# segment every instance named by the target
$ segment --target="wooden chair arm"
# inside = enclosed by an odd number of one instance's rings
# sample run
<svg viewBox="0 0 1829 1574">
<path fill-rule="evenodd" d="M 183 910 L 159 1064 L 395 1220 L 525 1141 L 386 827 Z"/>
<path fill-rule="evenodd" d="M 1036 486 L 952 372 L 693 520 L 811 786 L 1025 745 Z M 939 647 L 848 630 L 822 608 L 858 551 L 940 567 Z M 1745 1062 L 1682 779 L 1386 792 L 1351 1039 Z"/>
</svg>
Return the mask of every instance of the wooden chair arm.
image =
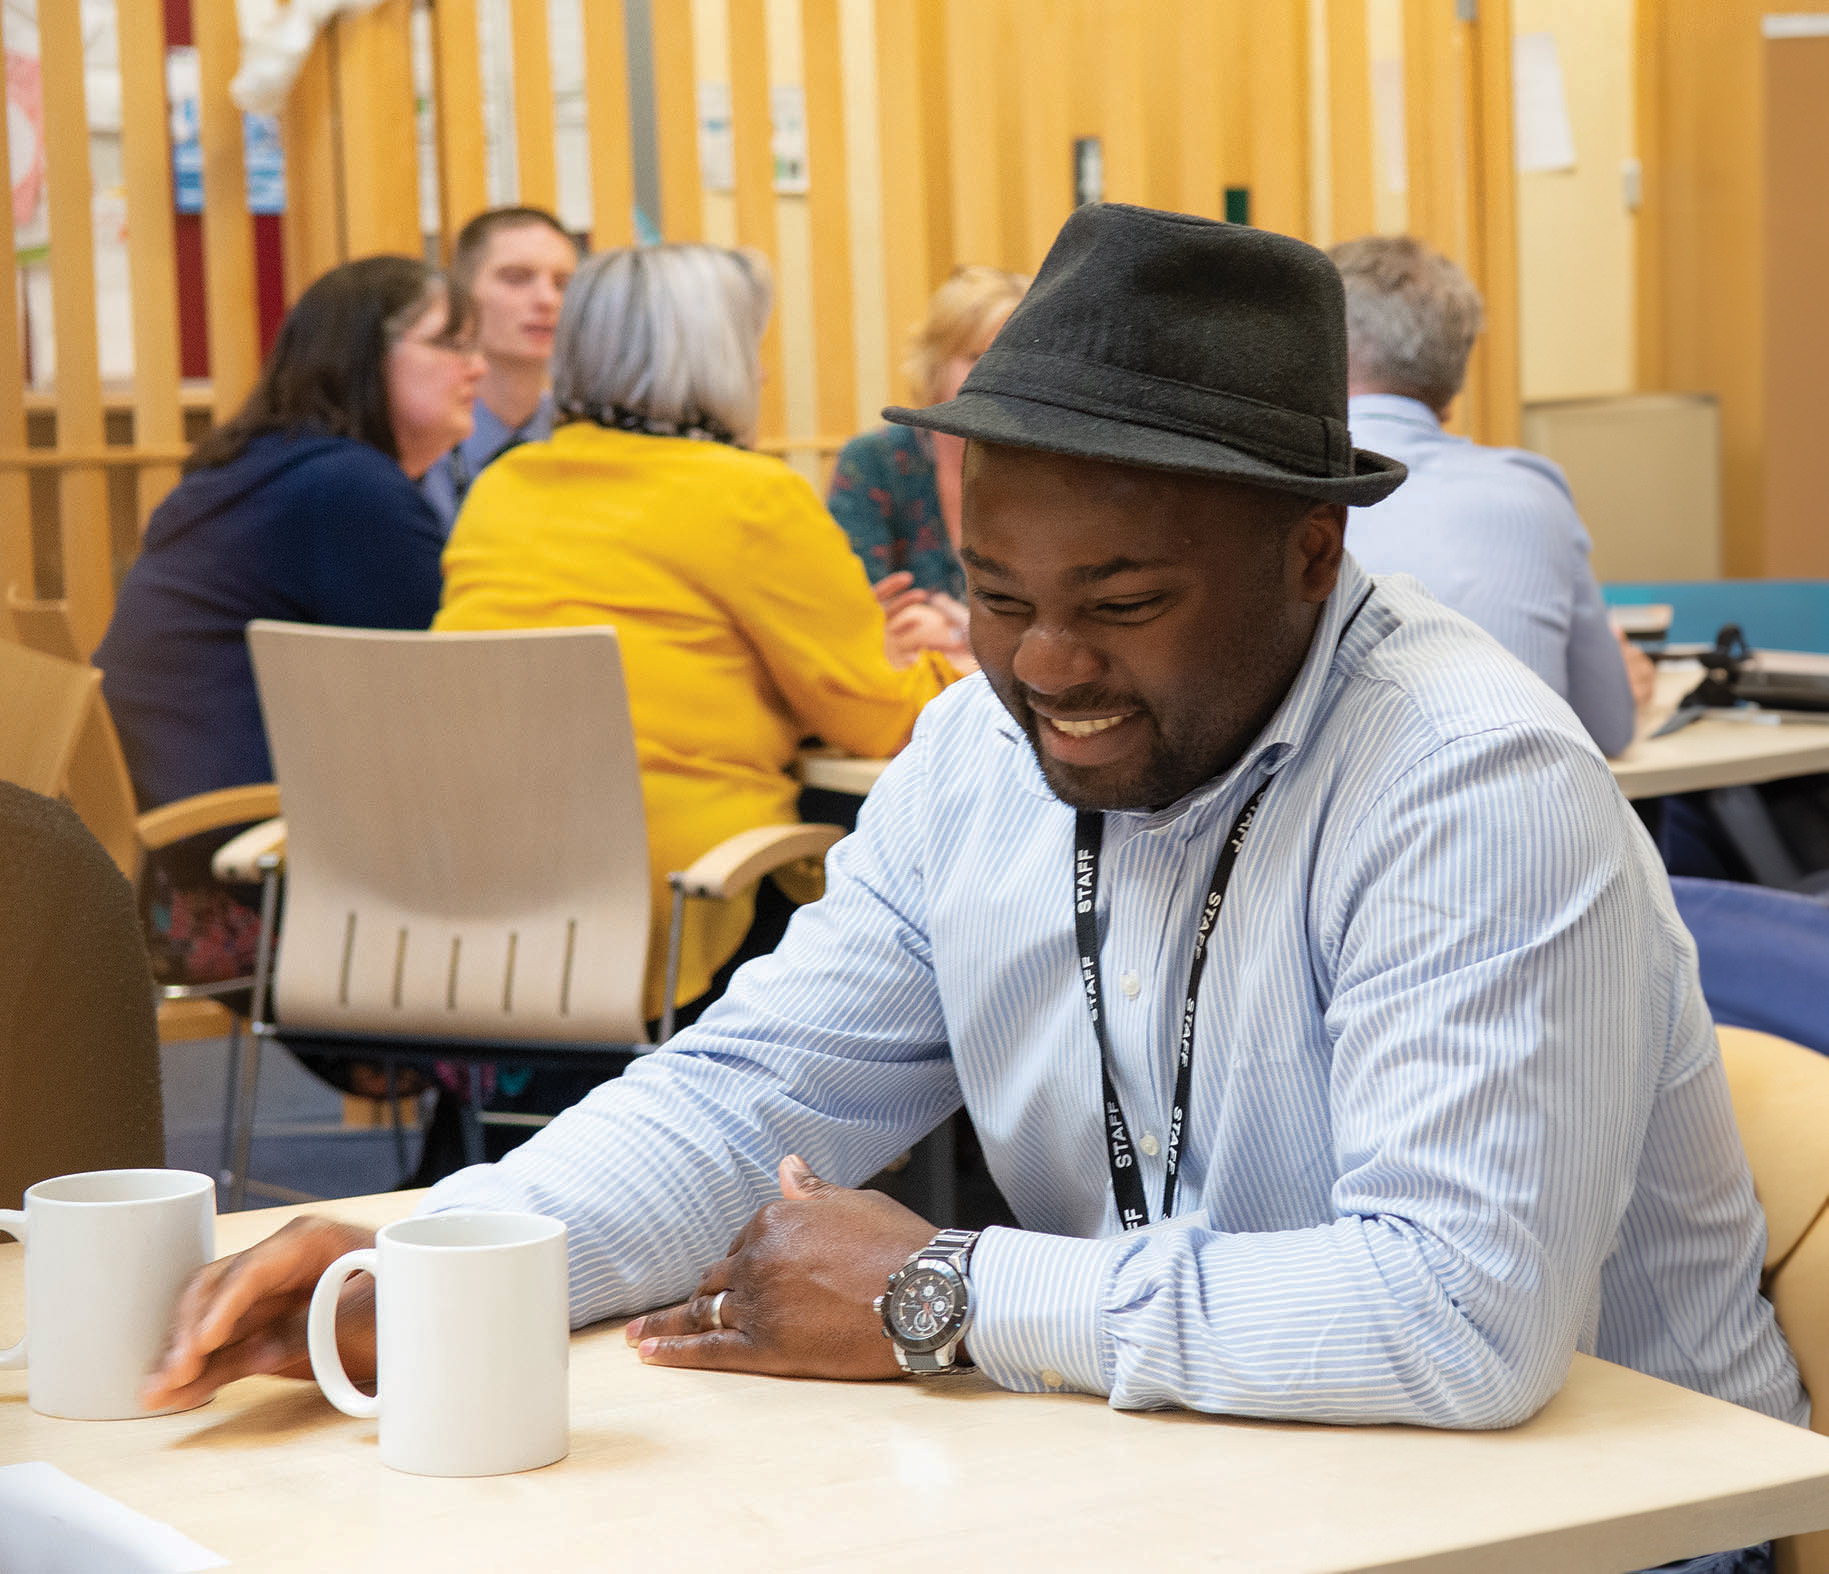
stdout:
<svg viewBox="0 0 1829 1574">
<path fill-rule="evenodd" d="M 194 835 L 252 821 L 268 820 L 279 814 L 279 790 L 275 784 L 267 783 L 227 788 L 188 797 L 139 815 L 135 823 L 141 845 L 148 851 L 160 849 Z"/>
<path fill-rule="evenodd" d="M 784 865 L 803 858 L 820 858 L 847 833 L 839 826 L 815 823 L 768 826 L 736 834 L 701 856 L 686 871 L 669 874 L 669 885 L 689 896 L 725 899 L 751 886 L 765 876 Z"/>
<path fill-rule="evenodd" d="M 257 883 L 263 878 L 259 860 L 270 853 L 284 861 L 287 829 L 284 818 L 275 818 L 250 827 L 219 848 L 213 857 L 211 867 L 214 878 L 225 883 Z"/>
</svg>

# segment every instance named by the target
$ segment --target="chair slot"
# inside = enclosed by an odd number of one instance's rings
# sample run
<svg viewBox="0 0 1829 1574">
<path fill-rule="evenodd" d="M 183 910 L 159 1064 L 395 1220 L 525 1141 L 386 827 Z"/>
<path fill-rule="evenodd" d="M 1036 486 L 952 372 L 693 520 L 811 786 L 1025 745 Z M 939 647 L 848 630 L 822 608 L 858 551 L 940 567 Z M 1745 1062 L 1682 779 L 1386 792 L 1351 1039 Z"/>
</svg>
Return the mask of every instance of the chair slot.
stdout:
<svg viewBox="0 0 1829 1574">
<path fill-rule="evenodd" d="M 461 936 L 453 936 L 448 970 L 446 1006 L 449 1011 L 457 1010 L 457 994 L 461 941 Z"/>
<path fill-rule="evenodd" d="M 349 1003 L 349 984 L 358 915 L 351 909 L 347 914 L 343 948 L 339 974 L 338 1003 L 346 1007 Z"/>
<path fill-rule="evenodd" d="M 518 942 L 518 933 L 511 931 L 509 935 L 503 985 L 502 1008 L 504 1014 L 511 1014 L 513 1007 L 513 993 L 514 975 Z"/>
<path fill-rule="evenodd" d="M 565 948 L 563 962 L 559 1009 L 561 1016 L 569 1015 L 570 994 L 577 929 L 577 920 L 572 918 L 567 920 Z"/>
<path fill-rule="evenodd" d="M 408 929 L 403 926 L 398 931 L 392 985 L 392 1005 L 395 1010 L 401 1009 L 403 1001 L 403 982 L 408 940 Z"/>
</svg>

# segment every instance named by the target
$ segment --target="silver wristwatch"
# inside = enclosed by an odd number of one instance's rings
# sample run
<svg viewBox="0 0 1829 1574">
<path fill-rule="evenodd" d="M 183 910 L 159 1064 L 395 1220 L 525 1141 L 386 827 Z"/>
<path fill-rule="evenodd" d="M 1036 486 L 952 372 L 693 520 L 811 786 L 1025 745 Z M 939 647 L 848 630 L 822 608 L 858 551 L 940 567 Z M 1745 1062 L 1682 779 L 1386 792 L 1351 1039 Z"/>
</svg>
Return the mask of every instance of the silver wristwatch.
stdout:
<svg viewBox="0 0 1829 1574">
<path fill-rule="evenodd" d="M 892 1341 L 902 1370 L 913 1375 L 933 1375 L 974 1369 L 962 1346 L 971 1324 L 972 1310 L 967 1264 L 979 1232 L 945 1229 L 890 1276 L 886 1292 L 873 1303 L 883 1322 L 883 1335 Z"/>
</svg>

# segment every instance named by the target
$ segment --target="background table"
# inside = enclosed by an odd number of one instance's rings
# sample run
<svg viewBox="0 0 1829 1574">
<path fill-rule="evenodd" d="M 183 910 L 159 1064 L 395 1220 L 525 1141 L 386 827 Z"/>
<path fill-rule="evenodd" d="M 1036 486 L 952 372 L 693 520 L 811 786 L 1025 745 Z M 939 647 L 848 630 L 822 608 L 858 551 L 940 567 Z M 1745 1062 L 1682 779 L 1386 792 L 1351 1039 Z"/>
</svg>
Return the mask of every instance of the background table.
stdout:
<svg viewBox="0 0 1829 1574">
<path fill-rule="evenodd" d="M 544 1471 L 472 1481 L 401 1476 L 380 1465 L 373 1424 L 342 1417 L 305 1383 L 246 1379 L 192 1413 L 132 1422 L 55 1422 L 26 1409 L 24 1374 L 0 1373 L 0 1461 L 39 1459 L 179 1529 L 242 1567 L 277 1570 L 602 1568 L 736 1570 L 898 1568 L 1098 1570 L 1138 1566 L 1238 1570 L 1616 1571 L 1829 1524 L 1829 1440 L 1596 1360 L 1577 1357 L 1565 1390 L 1534 1420 L 1507 1432 L 1466 1434 L 1397 1427 L 1337 1428 L 1215 1419 L 1182 1412 L 1122 1414 L 1092 1396 L 1014 1396 L 972 1376 L 946 1384 L 803 1382 L 647 1368 L 607 1325 L 573 1339 L 571 1456 Z M 410 1193 L 223 1217 L 218 1244 L 239 1248 L 303 1211 L 377 1225 L 410 1209 Z M 0 1333 L 10 1338 L 20 1319 L 19 1249 L 0 1246 Z"/>
<path fill-rule="evenodd" d="M 1672 714 L 1679 700 L 1702 679 L 1701 668 L 1660 667 L 1656 697 L 1642 717 L 1637 739 L 1610 767 L 1628 799 L 1754 784 L 1829 770 L 1829 724 L 1793 723 L 1774 725 L 1704 718 L 1663 739 L 1648 736 Z M 1784 655 L 1785 666 L 1817 666 L 1829 671 L 1829 657 Z"/>
</svg>

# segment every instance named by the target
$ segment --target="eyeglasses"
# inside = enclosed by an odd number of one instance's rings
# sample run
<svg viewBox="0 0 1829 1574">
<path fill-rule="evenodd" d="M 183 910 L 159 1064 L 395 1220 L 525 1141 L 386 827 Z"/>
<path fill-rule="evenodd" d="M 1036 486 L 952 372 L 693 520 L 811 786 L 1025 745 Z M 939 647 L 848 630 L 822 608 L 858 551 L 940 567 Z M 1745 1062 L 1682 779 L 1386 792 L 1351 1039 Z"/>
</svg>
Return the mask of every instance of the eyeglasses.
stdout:
<svg viewBox="0 0 1829 1574">
<path fill-rule="evenodd" d="M 453 356 L 469 356 L 477 351 L 477 338 L 474 332 L 467 330 L 456 334 L 442 333 L 436 336 L 422 337 L 409 334 L 402 337 L 397 343 L 416 345 Z"/>
</svg>

